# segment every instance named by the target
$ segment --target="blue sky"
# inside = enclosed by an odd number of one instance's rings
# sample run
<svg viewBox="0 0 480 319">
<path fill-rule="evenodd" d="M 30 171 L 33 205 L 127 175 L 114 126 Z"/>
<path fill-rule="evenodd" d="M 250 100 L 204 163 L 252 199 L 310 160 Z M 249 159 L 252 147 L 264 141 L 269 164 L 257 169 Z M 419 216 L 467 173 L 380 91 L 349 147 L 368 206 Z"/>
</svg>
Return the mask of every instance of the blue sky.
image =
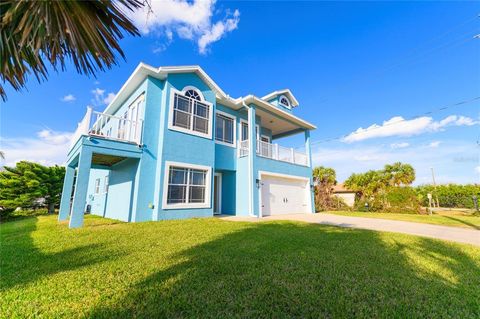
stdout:
<svg viewBox="0 0 480 319">
<path fill-rule="evenodd" d="M 471 2 L 207 2 L 194 3 L 167 1 L 153 2 L 153 13 L 145 21 L 145 12 L 136 12 L 132 17 L 144 34 L 139 38 L 126 38 L 120 42 L 128 60 L 94 78 L 78 75 L 70 65 L 65 72 L 51 73 L 49 80 L 39 84 L 31 77 L 27 89 L 17 93 L 7 85 L 8 102 L 1 104 L 1 147 L 6 153 L 5 164 L 10 165 L 23 158 L 48 164 L 64 162 L 70 136 L 89 104 L 100 112 L 141 60 L 154 66 L 198 64 L 233 98 L 251 93 L 262 96 L 277 89 L 290 88 L 301 104 L 294 113 L 317 125 L 318 129 L 312 133 L 315 164 L 334 167 L 341 182 L 352 173 L 381 168 L 384 164 L 399 161 L 411 163 L 417 170 L 417 185 L 431 181 L 430 167 L 434 167 L 439 182 L 478 183 L 480 179 L 479 147 L 477 142 L 480 138 L 479 121 L 480 100 L 442 110 L 437 109 L 480 96 L 480 39 L 472 38 L 480 32 L 480 3 Z M 283 145 L 296 146 L 302 145 L 302 136 L 281 140 Z M 409 119 L 417 115 L 425 115 L 412 121 L 394 122 L 400 118 Z M 385 121 L 390 121 L 385 127 L 363 130 L 374 125 L 382 126 Z"/>
</svg>

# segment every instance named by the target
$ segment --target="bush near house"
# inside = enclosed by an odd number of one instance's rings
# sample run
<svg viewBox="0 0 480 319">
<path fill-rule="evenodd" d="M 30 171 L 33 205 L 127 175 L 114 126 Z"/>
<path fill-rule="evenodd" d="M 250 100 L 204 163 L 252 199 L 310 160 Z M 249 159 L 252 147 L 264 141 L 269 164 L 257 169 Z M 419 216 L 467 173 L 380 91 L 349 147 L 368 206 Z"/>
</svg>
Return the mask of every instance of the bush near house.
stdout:
<svg viewBox="0 0 480 319">
<path fill-rule="evenodd" d="M 345 182 L 345 186 L 358 194 L 355 203 L 355 209 L 361 211 L 383 212 L 396 213 L 420 213 L 420 202 L 414 189 L 409 186 L 415 180 L 415 171 L 411 165 L 398 162 L 393 164 L 388 164 L 381 170 L 371 170 L 364 173 L 356 174 L 352 174 Z"/>
<path fill-rule="evenodd" d="M 422 185 L 415 188 L 415 190 L 423 206 L 428 207 L 428 199 L 427 194 L 429 193 L 433 194 L 434 198 L 438 198 L 441 207 L 456 208 L 465 208 L 474 209 L 474 202 L 472 196 L 476 196 L 480 199 L 480 184 L 474 184 L 461 185 L 457 184 L 448 184 L 446 185 L 439 185 L 435 187 L 432 185 Z"/>
<path fill-rule="evenodd" d="M 20 161 L 13 167 L 4 166 L 4 171 L 0 172 L 0 218 L 3 220 L 7 218 L 19 207 L 24 210 L 33 209 L 40 207 L 47 207 L 49 212 L 53 214 L 55 207 L 59 205 L 65 172 L 65 168 L 56 165 L 49 167 L 36 163 L 25 161 Z"/>
</svg>

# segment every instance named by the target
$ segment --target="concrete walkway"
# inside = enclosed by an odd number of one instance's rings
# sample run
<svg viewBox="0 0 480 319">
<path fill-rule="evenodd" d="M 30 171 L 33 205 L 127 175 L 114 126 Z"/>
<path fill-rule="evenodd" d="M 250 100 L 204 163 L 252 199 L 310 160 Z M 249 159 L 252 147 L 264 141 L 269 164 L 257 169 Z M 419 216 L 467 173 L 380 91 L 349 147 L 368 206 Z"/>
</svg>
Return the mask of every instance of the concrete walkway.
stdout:
<svg viewBox="0 0 480 319">
<path fill-rule="evenodd" d="M 319 213 L 317 214 L 296 214 L 271 216 L 260 218 L 248 217 L 221 216 L 218 218 L 234 221 L 240 221 L 261 222 L 277 220 L 281 220 L 300 221 L 310 223 L 314 223 L 344 227 L 401 233 L 426 237 L 470 244 L 480 246 L 480 230 L 476 230 L 457 227 L 452 227 L 428 224 L 411 222 L 371 218 L 342 216 L 333 214 Z"/>
</svg>

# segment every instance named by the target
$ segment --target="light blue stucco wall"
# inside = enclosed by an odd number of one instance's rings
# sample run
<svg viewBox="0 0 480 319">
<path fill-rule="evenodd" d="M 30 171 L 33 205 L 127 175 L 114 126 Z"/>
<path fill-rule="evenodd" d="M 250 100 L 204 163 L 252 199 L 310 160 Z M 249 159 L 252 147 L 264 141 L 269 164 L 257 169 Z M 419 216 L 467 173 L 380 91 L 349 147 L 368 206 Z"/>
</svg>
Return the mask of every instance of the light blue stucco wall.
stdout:
<svg viewBox="0 0 480 319">
<path fill-rule="evenodd" d="M 106 204 L 105 217 L 126 221 L 131 221 L 132 211 L 133 196 L 135 189 L 135 177 L 139 161 L 138 159 L 127 159 L 113 166 L 110 170 L 109 187 Z"/>
<path fill-rule="evenodd" d="M 89 179 L 87 201 L 87 205 L 90 205 L 91 209 L 91 214 L 100 216 L 104 216 L 106 199 L 105 186 L 105 178 L 109 175 L 109 171 L 105 169 L 91 169 Z M 100 191 L 97 195 L 95 192 L 95 187 L 97 178 L 100 182 L 100 188 L 99 186 Z"/>
<path fill-rule="evenodd" d="M 249 176 L 249 157 L 238 158 L 237 150 L 239 145 L 235 148 L 215 143 L 215 110 L 217 109 L 236 116 L 236 139 L 239 140 L 241 130 L 240 119 L 248 120 L 247 110 L 243 109 L 236 111 L 216 103 L 215 93 L 194 73 L 188 74 L 171 74 L 164 80 L 148 77 L 125 101 L 116 113 L 121 116 L 127 108 L 140 94 L 145 94 L 145 100 L 142 112 L 144 121 L 143 125 L 142 144 L 138 150 L 141 154 L 138 158 L 126 160 L 110 168 L 110 185 L 108 195 L 94 196 L 90 201 L 93 213 L 120 220 L 137 222 L 141 221 L 213 216 L 213 177 L 215 172 L 222 172 L 222 213 L 243 216 L 259 213 L 259 193 L 255 183 L 259 171 L 267 171 L 281 174 L 310 177 L 312 168 L 267 159 L 254 155 L 251 163 L 253 180 Z M 169 209 L 162 208 L 166 161 L 207 166 L 211 168 L 211 185 L 210 194 L 211 202 L 208 208 Z M 172 88 L 180 91 L 186 86 L 194 86 L 200 90 L 208 102 L 212 103 L 212 138 L 205 138 L 169 129 L 168 126 Z M 88 195 L 93 194 L 95 177 L 109 171 L 92 169 L 88 190 Z M 255 116 L 256 123 L 260 125 L 260 134 L 269 136 L 272 140 L 272 132 L 262 126 L 261 117 Z M 250 211 L 250 192 L 251 190 L 254 212 Z"/>
<path fill-rule="evenodd" d="M 165 88 L 165 110 L 160 120 L 163 125 L 163 145 L 161 163 L 161 172 L 159 181 L 161 185 L 160 189 L 161 191 L 157 194 L 159 203 L 157 220 L 168 219 L 176 219 L 194 217 L 206 217 L 213 216 L 213 208 L 210 202 L 210 207 L 206 208 L 172 209 L 162 208 L 166 161 L 168 161 L 206 166 L 210 167 L 212 172 L 211 177 L 210 184 L 213 184 L 213 174 L 215 170 L 215 145 L 212 133 L 212 138 L 205 138 L 173 130 L 168 128 L 169 113 L 170 112 L 169 105 L 172 94 L 172 88 L 181 91 L 187 86 L 194 86 L 201 91 L 206 101 L 212 103 L 212 113 L 215 109 L 215 94 L 211 90 L 196 74 L 191 73 L 189 74 L 170 74 L 167 78 Z M 210 188 L 210 197 L 213 198 L 213 187 Z M 213 115 L 212 130 L 215 126 Z"/>
<path fill-rule="evenodd" d="M 292 108 L 288 108 L 279 103 L 279 99 L 281 95 L 279 96 L 277 96 L 267 101 L 278 108 L 288 112 L 293 113 L 293 109 Z"/>
</svg>

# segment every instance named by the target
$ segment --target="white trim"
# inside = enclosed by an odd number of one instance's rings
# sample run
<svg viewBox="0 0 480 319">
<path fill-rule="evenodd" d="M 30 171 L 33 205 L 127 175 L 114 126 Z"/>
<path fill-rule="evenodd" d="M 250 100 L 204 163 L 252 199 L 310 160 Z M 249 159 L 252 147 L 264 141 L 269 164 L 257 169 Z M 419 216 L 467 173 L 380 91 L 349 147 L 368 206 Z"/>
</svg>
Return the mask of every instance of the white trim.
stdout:
<svg viewBox="0 0 480 319">
<path fill-rule="evenodd" d="M 94 194 L 98 195 L 99 193 L 100 195 L 100 188 L 101 182 L 101 178 L 97 178 L 96 180 L 95 178 L 94 190 Z"/>
<path fill-rule="evenodd" d="M 174 98 L 175 94 L 183 95 L 181 94 L 183 93 L 172 87 L 171 86 L 169 94 L 170 94 L 170 99 L 168 113 L 169 111 L 168 118 L 168 129 L 170 130 L 177 131 L 188 134 L 205 138 L 212 139 L 212 129 L 213 115 L 214 111 L 213 104 L 207 101 L 202 101 L 200 102 L 209 105 L 209 117 L 208 130 L 208 134 L 203 133 L 192 130 L 179 127 L 173 125 Z M 192 115 L 193 117 L 193 112 Z"/>
<path fill-rule="evenodd" d="M 182 95 L 185 95 L 185 92 L 189 90 L 193 90 L 197 92 L 198 93 L 200 97 L 202 102 L 206 100 L 205 99 L 203 93 L 197 88 L 193 86 L 189 85 L 183 88 L 181 92 L 182 92 Z"/>
<path fill-rule="evenodd" d="M 286 95 L 283 94 L 278 97 L 278 103 L 279 105 L 291 110 L 292 108 L 291 102 Z M 281 102 L 281 99 L 284 98 L 288 101 L 289 105 L 287 105 Z"/>
<path fill-rule="evenodd" d="M 282 89 L 284 90 L 279 90 L 272 92 L 261 98 L 263 100 L 268 102 L 268 100 L 269 100 L 276 96 L 282 95 L 286 95 L 289 97 L 288 99 L 291 105 L 291 107 L 295 107 L 299 105 L 298 101 L 289 89 Z"/>
<path fill-rule="evenodd" d="M 240 118 L 239 133 L 239 141 L 242 141 L 242 123 L 244 123 L 248 125 L 248 120 L 246 120 L 242 118 Z M 259 139 L 260 135 L 260 128 L 259 124 L 255 124 L 256 128 L 257 128 L 256 135 L 257 140 Z"/>
<path fill-rule="evenodd" d="M 217 190 L 220 192 L 217 195 L 219 210 L 217 213 L 215 213 L 215 205 L 214 201 L 212 204 L 213 210 L 214 215 L 215 214 L 222 214 L 222 180 L 223 178 L 222 173 L 218 172 L 214 173 L 214 176 L 217 176 L 219 183 L 219 185 L 217 185 Z M 215 189 L 214 186 L 213 189 Z"/>
<path fill-rule="evenodd" d="M 198 208 L 211 208 L 211 189 L 212 183 L 211 172 L 212 168 L 210 166 L 206 166 L 179 162 L 167 161 L 165 162 L 164 171 L 163 196 L 162 203 L 162 209 L 175 209 Z M 171 166 L 175 166 L 183 168 L 188 168 L 192 169 L 205 170 L 207 171 L 206 177 L 205 194 L 205 203 L 191 203 L 167 204 L 168 191 L 169 170 Z"/>
<path fill-rule="evenodd" d="M 262 138 L 267 138 L 268 139 L 268 143 L 271 143 L 271 138 L 267 135 L 262 134 L 260 137 L 260 141 L 262 141 Z"/>
<path fill-rule="evenodd" d="M 309 206 L 311 210 L 312 208 L 312 199 L 310 185 L 310 178 L 308 177 L 304 177 L 300 176 L 292 175 L 277 173 L 266 171 L 258 171 L 258 178 L 260 181 L 260 186 L 258 189 L 259 207 L 259 217 L 263 217 L 262 208 L 262 195 L 261 191 L 262 187 L 262 177 L 264 176 L 268 176 L 277 177 L 296 180 L 301 180 L 306 182 L 306 191 L 308 192 L 308 196 Z M 309 213 L 313 213 L 315 212 L 311 212 Z"/>
<path fill-rule="evenodd" d="M 215 119 L 215 132 L 214 137 L 215 143 L 231 147 L 236 148 L 237 142 L 236 144 L 237 132 L 237 117 L 234 115 L 218 110 L 215 111 L 215 116 L 217 113 L 223 116 L 228 117 L 232 119 L 234 124 L 233 127 L 233 144 L 227 143 L 228 142 L 218 141 L 216 138 L 216 116 Z"/>
</svg>

